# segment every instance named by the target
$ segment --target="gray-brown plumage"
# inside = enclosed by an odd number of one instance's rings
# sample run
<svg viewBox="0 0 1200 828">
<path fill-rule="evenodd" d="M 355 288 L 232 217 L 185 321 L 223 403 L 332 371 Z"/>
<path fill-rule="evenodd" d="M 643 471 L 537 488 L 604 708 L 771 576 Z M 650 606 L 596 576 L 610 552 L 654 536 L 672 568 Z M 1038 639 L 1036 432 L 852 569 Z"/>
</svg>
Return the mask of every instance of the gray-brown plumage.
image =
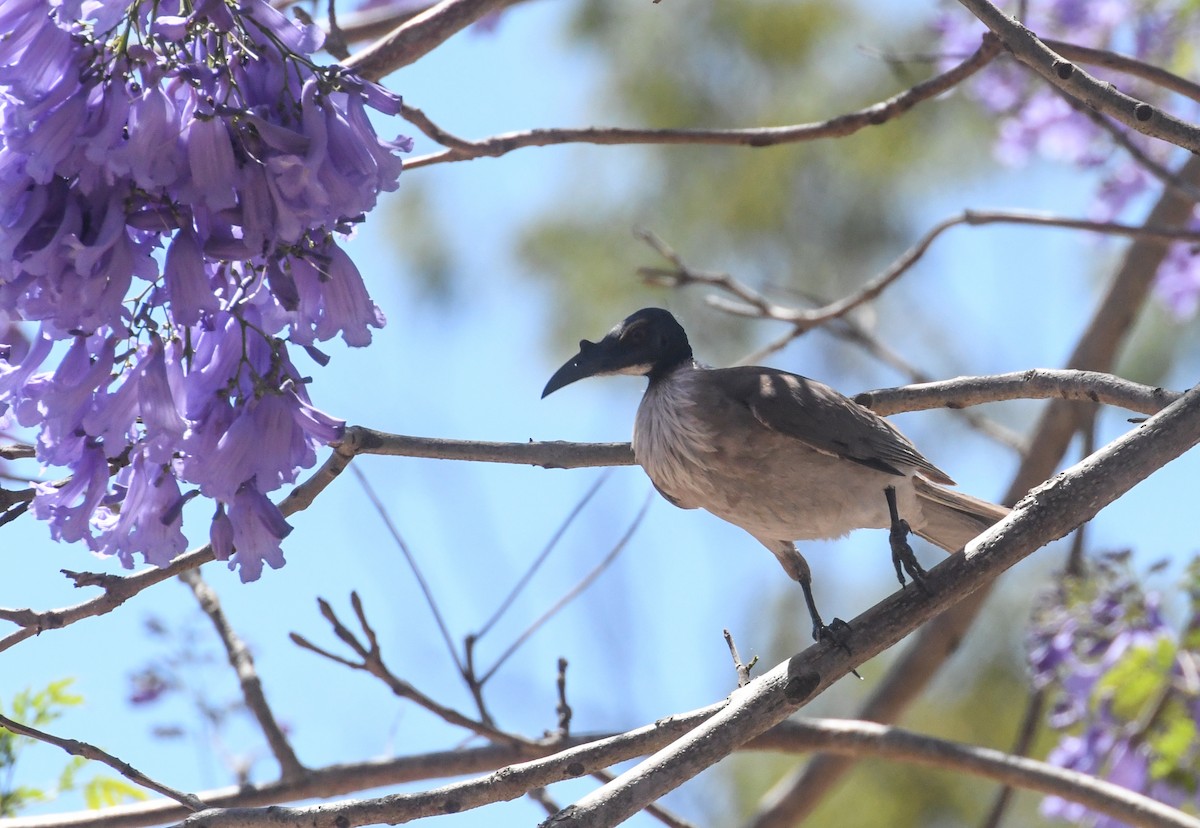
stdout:
<svg viewBox="0 0 1200 828">
<path fill-rule="evenodd" d="M 680 508 L 702 508 L 746 530 L 773 552 L 790 576 L 802 585 L 818 638 L 828 633 L 812 601 L 810 570 L 792 541 L 840 537 L 857 528 L 891 528 L 898 577 L 904 552 L 895 549 L 908 529 L 952 553 L 1004 516 L 1004 508 L 943 488 L 952 478 L 928 461 L 892 424 L 825 385 L 804 377 L 769 367 L 706 368 L 695 361 L 684 330 L 668 311 L 651 307 L 630 315 L 597 343 L 581 341 L 579 354 L 560 368 L 549 381 L 542 396 L 584 377 L 613 374 L 647 375 L 649 383 L 636 416 L 633 440 L 634 455 L 661 494 Z M 890 513 L 884 490 L 894 489 L 900 525 Z M 919 579 L 921 571 L 914 558 L 903 561 L 910 574 Z"/>
</svg>

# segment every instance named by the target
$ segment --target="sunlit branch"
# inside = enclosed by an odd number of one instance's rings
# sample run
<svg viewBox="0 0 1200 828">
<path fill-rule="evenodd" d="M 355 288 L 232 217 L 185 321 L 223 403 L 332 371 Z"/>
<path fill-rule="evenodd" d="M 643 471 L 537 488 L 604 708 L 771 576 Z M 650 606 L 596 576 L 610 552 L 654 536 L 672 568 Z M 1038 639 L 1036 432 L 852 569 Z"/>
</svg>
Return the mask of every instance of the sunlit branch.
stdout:
<svg viewBox="0 0 1200 828">
<path fill-rule="evenodd" d="M 13 720 L 0 713 L 0 727 L 12 732 L 59 748 L 71 755 L 100 762 L 110 767 L 135 784 L 166 796 L 182 805 L 189 811 L 199 811 L 209 806 L 195 795 L 180 791 L 151 779 L 128 763 L 93 745 L 78 740 L 59 737 Z"/>
<path fill-rule="evenodd" d="M 480 19 L 523 0 L 444 0 L 402 23 L 395 29 L 343 62 L 343 66 L 356 72 L 362 77 L 376 81 L 398 69 L 411 64 L 431 51 L 455 34 Z"/>
<path fill-rule="evenodd" d="M 985 24 L 1017 59 L 1031 68 L 1051 84 L 1096 110 L 1139 132 L 1200 154 L 1200 128 L 1179 119 L 1157 107 L 1121 92 L 1111 84 L 1100 81 L 1052 49 L 1025 26 L 986 0 L 958 0 L 961 4 Z"/>
<path fill-rule="evenodd" d="M 1168 248 L 1165 242 L 1137 237 L 1127 250 L 1068 360 L 1066 368 L 1111 371 L 1119 350 L 1150 295 L 1151 285 Z M 891 666 L 858 713 L 858 718 L 887 722 L 897 721 L 959 647 L 987 598 L 985 588 L 927 624 Z M 1072 440 L 1094 406 L 1078 406 L 1065 399 L 1052 398 L 1041 415 L 1029 441 L 1029 447 L 1001 502 L 1010 504 L 1051 475 L 1060 464 Z M 816 807 L 854 763 L 846 757 L 824 755 L 816 757 L 788 783 L 768 811 L 755 820 L 752 828 L 782 828 L 796 824 Z M 1148 226 L 1176 226 L 1187 222 L 1194 205 L 1171 189 L 1162 193 L 1147 218 Z M 1180 168 L 1180 179 L 1200 185 L 1200 158 L 1192 157 Z"/>
<path fill-rule="evenodd" d="M 980 49 L 956 67 L 871 106 L 820 122 L 776 127 L 706 130 L 682 129 L 648 129 L 593 127 L 574 129 L 546 128 L 495 135 L 478 141 L 470 141 L 456 137 L 437 126 L 420 109 L 406 106 L 403 114 L 428 136 L 450 148 L 444 151 L 409 159 L 404 164 L 409 170 L 433 164 L 500 156 L 521 148 L 576 143 L 605 145 L 662 144 L 716 145 L 758 147 L 766 147 L 827 138 L 844 137 L 870 126 L 878 126 L 904 114 L 917 104 L 946 92 L 988 64 L 1000 51 L 995 39 L 986 37 Z"/>
<path fill-rule="evenodd" d="M 951 556 L 929 572 L 930 595 L 918 596 L 915 591 L 898 592 L 851 622 L 853 634 L 846 643 L 852 655 L 837 647 L 815 646 L 771 670 L 731 696 L 729 704 L 692 731 L 624 773 L 613 782 L 578 800 L 546 825 L 596 828 L 617 824 L 717 762 L 750 739 L 788 717 L 855 666 L 890 647 L 923 623 L 992 581 L 998 575 L 1054 539 L 1061 538 L 1164 465 L 1200 443 L 1200 385 L 1156 415 L 1031 492 L 1005 518 L 968 545 L 963 553 Z M 1145 807 L 1158 807 L 1157 824 L 1166 824 L 1171 810 L 1147 799 Z M 1197 825 L 1193 818 L 1179 813 L 1175 824 Z"/>
<path fill-rule="evenodd" d="M 323 466 L 281 502 L 281 509 L 287 516 L 307 507 L 358 454 L 369 454 L 491 462 L 564 468 L 629 465 L 635 463 L 629 443 L 580 444 L 561 441 L 509 443 L 454 440 L 397 435 L 357 426 L 348 428 L 346 435 Z M 881 413 L 957 407 L 1019 399 L 1054 399 L 1105 403 L 1141 413 L 1154 413 L 1171 398 L 1173 393 L 1091 372 L 1038 370 L 985 377 L 961 378 L 899 389 L 867 392 L 860 397 L 880 406 Z M 39 633 L 73 624 L 81 619 L 107 613 L 148 587 L 214 559 L 210 547 L 206 546 L 177 558 L 166 568 L 149 568 L 129 577 L 68 572 L 78 586 L 98 586 L 104 594 L 72 606 L 42 611 L 0 607 L 0 618 L 21 628 L 0 639 L 0 652 Z"/>
</svg>

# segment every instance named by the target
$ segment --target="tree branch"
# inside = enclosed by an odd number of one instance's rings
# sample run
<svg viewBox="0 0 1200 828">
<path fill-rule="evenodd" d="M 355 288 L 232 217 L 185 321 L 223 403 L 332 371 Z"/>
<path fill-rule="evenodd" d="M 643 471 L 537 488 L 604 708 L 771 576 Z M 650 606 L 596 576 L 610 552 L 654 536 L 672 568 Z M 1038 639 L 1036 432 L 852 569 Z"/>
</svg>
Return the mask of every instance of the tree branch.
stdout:
<svg viewBox="0 0 1200 828">
<path fill-rule="evenodd" d="M 1131 825 L 1200 828 L 1200 820 L 1114 783 L 1031 759 L 986 748 L 960 744 L 872 722 L 829 719 L 803 719 L 781 723 L 766 735 L 777 747 L 798 751 L 807 750 L 852 755 L 859 758 L 874 757 L 975 775 L 1001 782 L 1006 785 L 1063 797 Z"/>
<path fill-rule="evenodd" d="M 1100 81 L 1054 51 L 1025 26 L 986 0 L 958 0 L 961 4 L 986 25 L 1004 44 L 1017 60 L 1028 66 L 1048 82 L 1093 109 L 1103 113 L 1136 131 L 1190 150 L 1200 154 L 1200 129 L 1148 103 L 1132 97 L 1118 90 L 1111 84 Z"/>
<path fill-rule="evenodd" d="M 286 516 L 308 507 L 357 454 L 369 454 L 506 463 L 561 468 L 631 465 L 634 461 L 629 443 L 582 444 L 562 441 L 513 443 L 455 440 L 395 435 L 359 426 L 350 427 L 322 468 L 291 492 L 279 505 Z M 1113 377 L 1091 373 L 1038 370 L 986 377 L 964 378 L 898 389 L 867 392 L 859 397 L 878 407 L 882 414 L 942 407 L 953 408 L 983 403 L 1026 398 L 1101 402 L 1151 414 L 1173 397 L 1173 392 L 1141 386 Z M 69 607 L 47 610 L 0 608 L 0 618 L 21 627 L 0 640 L 0 652 L 44 631 L 62 628 L 85 618 L 108 613 L 148 587 L 213 560 L 209 545 L 177 558 L 166 568 L 150 568 L 131 576 L 100 576 L 87 573 L 69 573 L 79 586 L 99 586 L 105 591 L 99 596 Z"/>
<path fill-rule="evenodd" d="M 929 573 L 930 596 L 919 596 L 916 590 L 901 591 L 867 611 L 851 624 L 852 633 L 846 643 L 853 656 L 839 648 L 814 646 L 732 694 L 729 704 L 688 734 L 561 812 L 547 826 L 607 826 L 619 823 L 716 762 L 745 742 L 788 716 L 858 664 L 887 649 L 929 619 L 991 582 L 994 578 L 1042 546 L 1069 533 L 1163 465 L 1200 442 L 1200 389 L 1198 385 L 1158 414 L 1089 457 L 1030 492 L 1008 516 Z"/>
<path fill-rule="evenodd" d="M 1114 365 L 1119 347 L 1148 298 L 1155 275 L 1167 251 L 1167 243 L 1145 237 L 1132 243 L 1069 359 L 1067 368 L 1107 371 Z M 954 653 L 984 604 L 986 589 L 957 605 L 922 629 L 910 647 L 900 655 L 859 713 L 859 718 L 885 722 L 895 721 L 935 675 L 947 658 Z M 1054 472 L 1082 421 L 1080 407 L 1061 399 L 1053 399 L 1042 412 L 1024 458 L 1002 502 L 1011 503 Z M 812 809 L 852 765 L 851 759 L 820 755 L 784 786 L 773 802 L 749 823 L 750 828 L 782 828 L 793 825 Z M 1190 216 L 1192 204 L 1174 191 L 1164 192 L 1147 217 L 1147 225 L 1162 227 L 1184 225 Z M 1200 182 L 1200 159 L 1192 157 L 1180 168 L 1180 177 L 1192 183 Z"/>
<path fill-rule="evenodd" d="M 456 33 L 489 14 L 499 11 L 521 0 L 444 0 L 404 22 L 391 32 L 343 62 L 343 66 L 372 81 L 378 81 L 395 70 L 411 64 L 440 45 Z"/>
<path fill-rule="evenodd" d="M 592 127 L 576 129 L 538 129 L 500 134 L 477 141 L 470 141 L 452 136 L 437 126 L 419 109 L 406 107 L 404 115 L 430 137 L 449 145 L 447 150 L 406 160 L 404 167 L 409 170 L 434 164 L 500 156 L 521 148 L 576 143 L 604 145 L 663 144 L 695 144 L 757 147 L 766 147 L 849 135 L 869 126 L 877 126 L 904 114 L 917 104 L 946 92 L 988 64 L 1000 52 L 998 42 L 986 35 L 981 47 L 958 66 L 866 108 L 815 123 L 773 127 L 710 130 L 611 128 Z"/>
<path fill-rule="evenodd" d="M 93 745 L 78 740 L 59 737 L 21 723 L 0 714 L 0 726 L 14 733 L 58 747 L 69 754 L 100 762 L 112 768 L 138 786 L 147 788 L 170 798 L 190 811 L 199 811 L 208 807 L 206 803 L 194 795 L 177 790 L 150 778 L 136 769 L 132 765 Z"/>
<path fill-rule="evenodd" d="M 210 618 L 226 651 L 229 662 L 237 675 L 245 703 L 257 721 L 280 768 L 281 777 L 285 779 L 301 776 L 307 771 L 297 757 L 275 717 L 267 701 L 249 649 L 229 623 L 215 591 L 205 582 L 198 569 L 181 572 L 179 578 L 189 587 L 204 613 Z"/>
</svg>

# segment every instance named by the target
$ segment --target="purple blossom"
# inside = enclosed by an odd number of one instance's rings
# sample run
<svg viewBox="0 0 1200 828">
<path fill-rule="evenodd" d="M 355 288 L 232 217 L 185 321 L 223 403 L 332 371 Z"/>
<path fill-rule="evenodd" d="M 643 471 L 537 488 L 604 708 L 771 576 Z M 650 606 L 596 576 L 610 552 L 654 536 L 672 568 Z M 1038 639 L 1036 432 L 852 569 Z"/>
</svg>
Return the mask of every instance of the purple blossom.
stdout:
<svg viewBox="0 0 1200 828">
<path fill-rule="evenodd" d="M 263 0 L 203 0 L 187 5 L 99 0 L 8 0 L 0 5 L 0 300 L 5 328 L 15 319 L 42 323 L 28 352 L 0 346 L 0 415 L 37 430 L 38 459 L 71 473 L 65 484 L 40 487 L 32 509 L 60 540 L 79 541 L 132 567 L 135 554 L 162 566 L 185 547 L 182 505 L 198 493 L 218 500 L 209 534 L 215 548 L 249 580 L 283 560 L 279 544 L 289 528 L 266 496 L 315 463 L 318 447 L 340 437 L 345 424 L 313 408 L 287 349 L 289 341 L 315 353 L 314 343 L 340 335 L 351 345 L 365 345 L 385 320 L 334 235 L 347 233 L 374 206 L 380 192 L 395 189 L 410 139 L 381 140 L 366 116 L 366 105 L 389 115 L 400 110 L 399 97 L 342 69 L 317 67 L 304 56 L 322 43 L 317 27 L 293 23 Z M 118 27 L 134 36 L 108 38 Z"/>
<path fill-rule="evenodd" d="M 1176 806 L 1188 802 L 1200 806 L 1197 793 L 1199 749 L 1193 745 L 1181 755 L 1177 734 L 1200 726 L 1200 707 L 1187 679 L 1198 656 L 1196 638 L 1181 637 L 1162 617 L 1157 596 L 1142 592 L 1119 558 L 1100 559 L 1086 579 L 1069 579 L 1041 599 L 1027 645 L 1035 685 L 1049 692 L 1050 726 L 1062 735 L 1046 759 L 1052 764 L 1099 777 Z M 1074 825 L 1114 826 L 1120 825 L 1055 796 L 1043 801 L 1042 814 Z M 1200 558 L 1194 565 L 1192 603 L 1187 628 L 1200 623 Z"/>
<path fill-rule="evenodd" d="M 1124 132 L 1123 141 L 1114 141 L 1083 112 L 1076 111 L 1038 76 L 1004 54 L 965 84 L 965 92 L 996 119 L 995 156 L 1005 164 L 1024 165 L 1037 158 L 1066 163 L 1100 172 L 1094 217 L 1100 220 L 1118 220 L 1122 212 L 1162 186 L 1139 159 L 1126 152 L 1122 144 L 1130 144 L 1154 162 L 1171 168 L 1182 154 L 1176 148 L 1114 124 L 1111 128 Z M 1104 50 L 1128 54 L 1147 62 L 1171 68 L 1191 60 L 1191 53 L 1200 34 L 1200 5 L 1167 0 L 1154 6 L 1139 5 L 1133 14 L 1128 0 L 1043 0 L 1023 6 L 1023 22 L 1041 38 L 1057 38 Z M 1178 246 L 1160 267 L 1158 296 L 1179 316 L 1193 316 L 1200 307 L 1200 259 Z M 956 4 L 948 4 L 932 23 L 944 69 L 978 47 L 982 24 Z M 1200 111 L 1196 103 L 1169 96 L 1162 88 L 1124 75 L 1111 78 L 1120 88 L 1187 121 L 1195 121 Z M 997 4 L 1010 14 L 1018 11 L 1015 0 Z M 1103 68 L 1088 68 L 1102 79 L 1107 79 Z"/>
<path fill-rule="evenodd" d="M 277 569 L 285 564 L 280 543 L 291 531 L 292 527 L 287 523 L 277 506 L 261 493 L 253 482 L 247 482 L 229 502 L 228 520 L 232 530 L 232 553 L 228 559 L 231 570 L 236 567 L 242 582 L 256 581 L 261 574 L 263 562 Z M 218 550 L 214 544 L 214 554 Z"/>
<path fill-rule="evenodd" d="M 141 553 L 149 564 L 164 566 L 186 549 L 186 539 L 182 532 L 181 502 L 183 497 L 177 479 L 168 467 L 148 461 L 143 453 L 137 453 L 117 477 L 117 483 L 126 490 L 119 513 L 114 513 L 104 506 L 92 518 L 100 533 L 93 543 L 94 550 L 103 555 L 117 555 L 125 567 L 132 567 L 134 553 Z"/>
</svg>

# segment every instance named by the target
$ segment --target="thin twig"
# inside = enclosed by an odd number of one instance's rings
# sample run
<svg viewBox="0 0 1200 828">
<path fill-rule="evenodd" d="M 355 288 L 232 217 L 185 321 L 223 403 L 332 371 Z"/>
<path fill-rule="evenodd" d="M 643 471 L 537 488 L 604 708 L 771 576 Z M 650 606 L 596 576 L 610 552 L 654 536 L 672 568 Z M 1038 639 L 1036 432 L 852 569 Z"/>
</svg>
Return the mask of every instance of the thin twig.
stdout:
<svg viewBox="0 0 1200 828">
<path fill-rule="evenodd" d="M 415 578 L 439 630 L 444 644 L 460 674 L 465 674 L 465 667 L 458 654 L 448 627 L 430 587 L 421 570 L 412 552 L 392 520 L 389 513 L 359 467 L 353 466 L 352 471 L 402 554 Z"/>
<path fill-rule="evenodd" d="M 737 685 L 739 688 L 744 687 L 750 682 L 750 671 L 759 659 L 756 655 L 748 665 L 743 662 L 733 639 L 732 635 L 728 629 L 723 629 L 723 635 L 725 640 L 735 667 L 737 678 Z"/>
<path fill-rule="evenodd" d="M 1153 242 L 1200 241 L 1200 232 L 1156 224 L 1136 225 L 1075 219 L 1025 211 L 966 210 L 943 220 L 932 227 L 883 271 L 854 293 L 816 309 L 797 309 L 781 306 L 749 293 L 750 299 L 739 294 L 737 284 L 726 274 L 703 274 L 691 273 L 692 281 L 711 284 L 740 297 L 744 303 L 734 303 L 719 297 L 710 297 L 709 303 L 733 314 L 768 318 L 789 323 L 807 329 L 841 317 L 877 297 L 910 269 L 928 250 L 934 241 L 947 230 L 960 225 L 977 226 L 1000 223 L 1086 231 L 1134 238 Z M 661 283 L 666 283 L 673 273 L 644 268 Z"/>
<path fill-rule="evenodd" d="M 216 592 L 205 582 L 198 569 L 180 573 L 179 578 L 188 586 L 205 614 L 209 617 L 226 651 L 229 662 L 237 675 L 245 703 L 257 721 L 280 768 L 281 777 L 287 779 L 304 775 L 306 770 L 297 757 L 268 703 L 249 648 L 232 627 L 225 615 Z"/>
<path fill-rule="evenodd" d="M 151 779 L 128 763 L 89 743 L 73 739 L 59 737 L 33 727 L 21 723 L 0 714 L 0 727 L 23 736 L 58 747 L 69 754 L 100 762 L 113 769 L 138 786 L 150 789 L 179 803 L 192 812 L 204 810 L 209 806 L 195 795 L 180 791 Z"/>
<path fill-rule="evenodd" d="M 573 587 L 517 637 L 514 641 L 497 659 L 480 680 L 481 684 L 487 682 L 511 655 L 541 627 L 583 592 L 612 564 L 640 526 L 653 498 L 653 492 L 650 492 L 624 534 L 602 560 L 594 567 Z"/>
<path fill-rule="evenodd" d="M 361 599 L 353 592 L 350 599 L 367 641 L 366 645 L 341 622 L 328 602 L 319 598 L 318 603 L 322 615 L 330 624 L 336 636 L 346 644 L 361 660 L 357 662 L 334 654 L 312 643 L 298 633 L 292 632 L 289 637 L 296 645 L 355 670 L 361 670 L 382 680 L 395 695 L 409 700 L 451 724 L 496 741 L 512 743 L 524 743 L 521 738 L 501 731 L 486 723 L 474 719 L 438 702 L 408 682 L 396 676 L 387 668 L 373 630 L 367 622 Z"/>
<path fill-rule="evenodd" d="M 776 127 L 707 130 L 691 129 L 648 129 L 624 128 L 538 129 L 494 135 L 478 141 L 469 141 L 456 137 L 447 143 L 450 149 L 405 160 L 405 168 L 409 170 L 440 163 L 463 161 L 483 157 L 497 157 L 521 148 L 576 143 L 607 145 L 666 144 L 696 144 L 738 146 L 759 148 L 827 138 L 844 137 L 870 126 L 877 126 L 902 115 L 921 102 L 941 95 L 986 66 L 1000 51 L 995 39 L 985 36 L 981 48 L 956 67 L 868 107 L 820 122 Z M 448 136 L 417 108 L 405 109 L 406 118 L 427 125 L 420 128 L 428 134 L 435 130 Z"/>
<path fill-rule="evenodd" d="M 610 470 L 600 474 L 560 524 L 539 554 L 526 570 L 509 593 L 505 597 L 491 616 L 474 636 L 476 640 L 483 637 L 498 621 L 514 602 L 546 560 L 568 529 L 610 476 Z"/>
</svg>

